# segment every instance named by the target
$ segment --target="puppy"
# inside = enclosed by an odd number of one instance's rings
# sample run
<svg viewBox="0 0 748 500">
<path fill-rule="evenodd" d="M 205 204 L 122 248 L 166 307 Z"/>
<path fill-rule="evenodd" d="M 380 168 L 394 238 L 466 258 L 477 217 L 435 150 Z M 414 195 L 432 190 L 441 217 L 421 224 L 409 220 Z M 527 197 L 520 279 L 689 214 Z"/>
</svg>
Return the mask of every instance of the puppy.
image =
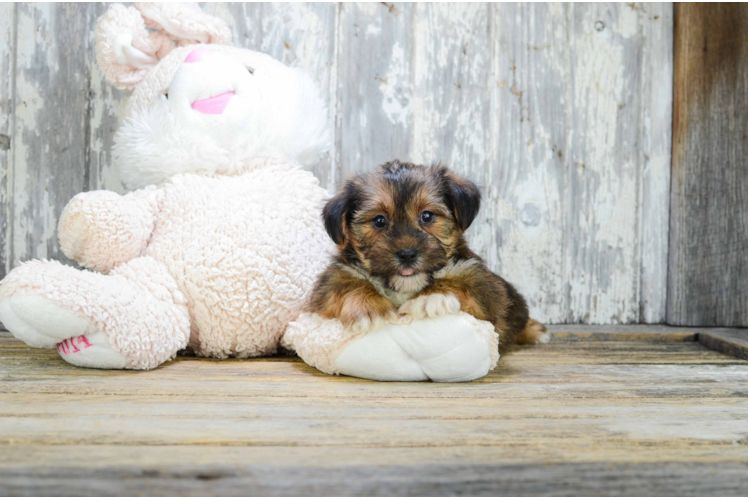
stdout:
<svg viewBox="0 0 748 500">
<path fill-rule="evenodd" d="M 543 324 L 529 318 L 525 300 L 512 285 L 490 271 L 483 260 L 469 249 L 463 235 L 478 213 L 481 197 L 479 190 L 472 182 L 460 178 L 442 166 L 426 167 L 392 160 L 373 172 L 357 176 L 348 181 L 339 194 L 327 203 L 322 213 L 327 232 L 338 246 L 338 255 L 317 281 L 310 302 L 310 309 L 326 318 L 336 318 L 355 331 L 366 331 L 382 322 L 394 320 L 399 313 L 418 318 L 436 317 L 461 310 L 479 319 L 491 322 L 500 336 L 499 350 L 502 355 L 514 345 L 548 341 Z"/>
</svg>

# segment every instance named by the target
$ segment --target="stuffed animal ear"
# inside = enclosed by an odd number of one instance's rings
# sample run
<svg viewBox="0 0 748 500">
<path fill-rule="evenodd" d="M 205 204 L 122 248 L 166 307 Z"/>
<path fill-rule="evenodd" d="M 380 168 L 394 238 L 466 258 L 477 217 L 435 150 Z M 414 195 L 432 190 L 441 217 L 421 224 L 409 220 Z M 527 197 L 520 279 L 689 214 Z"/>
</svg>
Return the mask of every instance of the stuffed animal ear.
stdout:
<svg viewBox="0 0 748 500">
<path fill-rule="evenodd" d="M 114 4 L 98 19 L 95 32 L 97 62 L 107 81 L 112 85 L 123 90 L 132 90 L 155 65 L 158 61 L 169 53 L 175 47 L 173 42 L 163 34 L 147 30 L 144 20 L 137 9 L 119 4 Z"/>
<path fill-rule="evenodd" d="M 230 31 L 222 20 L 204 13 L 196 4 L 162 3 L 136 3 L 136 8 L 114 4 L 98 19 L 95 33 L 97 62 L 109 84 L 123 90 L 132 90 L 158 62 L 176 47 L 199 43 L 229 44 L 231 39 Z"/>
<path fill-rule="evenodd" d="M 199 43 L 210 44 L 231 44 L 231 33 L 225 23 L 220 19 L 209 15 L 202 11 L 197 3 L 135 3 L 135 6 L 145 19 L 145 23 L 148 28 L 159 30 L 172 39 L 177 45 L 182 46 Z"/>
<path fill-rule="evenodd" d="M 446 184 L 446 191 L 445 196 L 448 203 L 451 207 L 455 218 L 463 231 L 467 230 L 474 220 L 480 209 L 481 195 L 480 191 L 476 185 L 470 181 L 459 177 L 446 169 L 442 167 L 443 177 Z"/>
</svg>

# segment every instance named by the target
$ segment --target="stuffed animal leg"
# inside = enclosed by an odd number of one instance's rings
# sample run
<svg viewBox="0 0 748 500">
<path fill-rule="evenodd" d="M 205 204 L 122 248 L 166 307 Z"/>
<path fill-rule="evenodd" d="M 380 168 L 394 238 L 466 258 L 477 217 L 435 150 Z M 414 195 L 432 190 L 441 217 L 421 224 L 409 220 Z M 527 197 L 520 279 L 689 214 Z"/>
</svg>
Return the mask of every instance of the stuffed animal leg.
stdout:
<svg viewBox="0 0 748 500">
<path fill-rule="evenodd" d="M 495 367 L 499 358 L 498 347 L 498 336 L 492 324 L 479 320 L 463 312 L 432 318 L 416 320 L 406 317 L 368 333 L 356 334 L 346 328 L 337 320 L 325 319 L 316 314 L 304 313 L 296 321 L 289 324 L 283 339 L 283 346 L 294 351 L 308 364 L 327 374 L 340 374 L 381 381 L 411 381 L 462 382 L 474 380 L 484 376 Z"/>
<path fill-rule="evenodd" d="M 140 257 L 117 267 L 107 275 L 73 268 L 54 261 L 29 261 L 11 271 L 0 285 L 0 320 L 15 337 L 33 347 L 52 349 L 56 348 L 65 361 L 81 367 L 119 369 L 151 369 L 175 357 L 178 350 L 186 346 L 190 335 L 189 316 L 183 295 L 178 291 L 176 282 L 163 264 L 150 257 Z"/>
</svg>

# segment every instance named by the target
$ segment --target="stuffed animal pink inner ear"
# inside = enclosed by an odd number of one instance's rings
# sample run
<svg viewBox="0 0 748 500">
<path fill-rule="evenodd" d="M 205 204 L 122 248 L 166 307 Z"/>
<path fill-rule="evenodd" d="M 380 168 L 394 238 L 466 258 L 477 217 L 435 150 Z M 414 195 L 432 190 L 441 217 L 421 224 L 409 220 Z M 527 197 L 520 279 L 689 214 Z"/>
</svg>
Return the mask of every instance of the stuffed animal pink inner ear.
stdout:
<svg viewBox="0 0 748 500">
<path fill-rule="evenodd" d="M 231 34 L 227 26 L 222 20 L 204 13 L 196 3 L 156 3 L 136 2 L 135 6 L 142 14 L 148 27 L 162 31 L 180 46 L 190 45 L 195 43 L 214 44 L 231 44 Z"/>
<path fill-rule="evenodd" d="M 136 3 L 136 8 L 115 4 L 110 7 L 106 13 L 99 18 L 95 32 L 97 61 L 108 82 L 115 87 L 125 90 L 132 90 L 158 62 L 176 47 L 197 43 L 229 43 L 231 38 L 228 28 L 222 20 L 206 14 L 195 4 L 182 4 Z"/>
<path fill-rule="evenodd" d="M 144 77 L 157 62 L 174 48 L 174 43 L 167 37 L 157 32 L 148 32 L 142 17 L 136 9 L 116 4 L 111 6 L 105 14 L 98 19 L 95 33 L 97 62 L 108 82 L 119 89 L 132 90 Z"/>
</svg>

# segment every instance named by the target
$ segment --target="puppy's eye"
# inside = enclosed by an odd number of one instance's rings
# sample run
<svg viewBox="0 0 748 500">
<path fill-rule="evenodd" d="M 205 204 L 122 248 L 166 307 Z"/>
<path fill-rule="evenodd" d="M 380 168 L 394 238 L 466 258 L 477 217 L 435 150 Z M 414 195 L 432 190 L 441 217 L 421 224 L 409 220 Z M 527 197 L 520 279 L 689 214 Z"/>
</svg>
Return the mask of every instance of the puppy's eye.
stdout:
<svg viewBox="0 0 748 500">
<path fill-rule="evenodd" d="M 372 225 L 377 229 L 385 229 L 388 225 L 388 221 L 386 217 L 381 215 L 379 215 L 373 218 L 372 221 Z"/>
<path fill-rule="evenodd" d="M 434 221 L 435 217 L 435 216 L 432 212 L 428 211 L 425 211 L 420 214 L 420 220 L 421 224 L 425 225 L 429 225 L 430 224 Z"/>
</svg>

